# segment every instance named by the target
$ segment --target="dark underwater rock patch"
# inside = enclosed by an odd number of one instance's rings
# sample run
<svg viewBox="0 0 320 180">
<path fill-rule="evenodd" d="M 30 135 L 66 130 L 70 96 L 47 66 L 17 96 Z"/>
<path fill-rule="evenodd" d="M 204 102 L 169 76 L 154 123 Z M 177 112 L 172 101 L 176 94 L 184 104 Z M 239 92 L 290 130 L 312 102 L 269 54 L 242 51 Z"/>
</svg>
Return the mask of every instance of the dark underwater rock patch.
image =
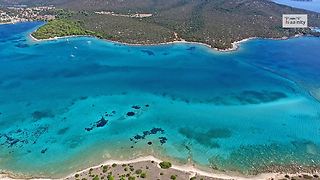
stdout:
<svg viewBox="0 0 320 180">
<path fill-rule="evenodd" d="M 235 98 L 241 102 L 243 104 L 256 104 L 272 102 L 277 100 L 282 99 L 287 97 L 287 95 L 281 92 L 273 91 L 257 91 L 247 90 L 241 92 L 240 95 L 236 96 Z"/>
<path fill-rule="evenodd" d="M 24 43 L 18 43 L 20 44 L 16 44 L 15 47 L 21 48 L 25 48 L 29 47 L 29 45 Z"/>
<path fill-rule="evenodd" d="M 50 111 L 44 110 L 42 111 L 34 111 L 32 114 L 33 119 L 38 120 L 45 118 L 54 118 L 54 113 L 53 115 Z"/>
<path fill-rule="evenodd" d="M 129 139 L 133 142 L 136 143 L 140 140 L 146 139 L 147 137 L 151 135 L 155 135 L 159 133 L 162 134 L 164 134 L 164 130 L 161 128 L 152 128 L 152 129 L 148 131 L 144 131 L 143 130 L 142 135 L 138 134 L 136 135 Z M 164 144 L 167 142 L 167 138 L 165 137 L 159 137 L 159 140 L 162 146 Z M 146 144 L 151 145 L 152 145 L 152 142 L 150 141 Z"/>
<path fill-rule="evenodd" d="M 115 115 L 116 113 L 116 111 L 114 109 L 111 113 L 105 112 L 105 116 L 107 117 L 111 117 Z"/>
<path fill-rule="evenodd" d="M 103 116 L 99 121 L 96 122 L 96 126 L 99 127 L 103 127 L 107 124 L 108 120 L 105 120 Z"/>
<path fill-rule="evenodd" d="M 217 139 L 222 139 L 231 137 L 232 132 L 228 129 L 210 129 L 207 131 L 197 131 L 193 129 L 185 128 L 180 128 L 179 131 L 180 134 L 191 140 L 193 140 L 202 145 L 208 147 L 215 148 L 219 148 L 220 146 L 217 142 L 213 141 Z"/>
<path fill-rule="evenodd" d="M 41 135 L 48 132 L 48 126 L 40 126 L 36 128 L 28 130 L 24 129 L 19 129 L 13 130 L 9 132 L 0 134 L 0 138 L 1 146 L 7 146 L 8 148 L 15 147 L 22 147 L 23 145 L 30 144 L 35 144 Z"/>
<path fill-rule="evenodd" d="M 133 109 L 139 110 L 141 107 L 137 105 L 132 106 Z"/>
<path fill-rule="evenodd" d="M 108 122 L 108 120 L 106 120 L 102 115 L 101 119 L 96 122 L 90 125 L 92 126 L 85 128 L 86 131 L 90 131 L 96 128 L 100 128 L 105 126 Z"/>
<path fill-rule="evenodd" d="M 159 138 L 161 145 L 162 145 L 166 143 L 168 139 L 165 137 L 159 137 Z"/>
<path fill-rule="evenodd" d="M 5 139 L 5 142 L 1 144 L 1 146 L 6 145 L 8 146 L 6 147 L 11 147 L 15 145 L 20 142 L 22 143 L 26 143 L 24 142 L 19 140 L 19 139 L 9 136 L 6 134 L 2 135 L 0 135 L 0 139 Z"/>
<path fill-rule="evenodd" d="M 191 51 L 197 49 L 195 48 L 197 47 L 193 46 L 188 48 L 185 50 Z"/>
<path fill-rule="evenodd" d="M 141 50 L 141 52 L 148 54 L 150 56 L 154 56 L 155 54 L 155 53 L 149 50 Z"/>
<path fill-rule="evenodd" d="M 125 115 L 130 116 L 134 116 L 136 114 L 133 112 L 127 112 L 127 114 Z"/>
<path fill-rule="evenodd" d="M 62 135 L 66 133 L 69 129 L 69 127 L 64 127 L 66 128 L 59 129 L 57 133 L 58 135 Z"/>
<path fill-rule="evenodd" d="M 44 148 L 46 149 L 41 150 L 42 155 L 43 154 L 47 152 L 48 148 Z"/>
<path fill-rule="evenodd" d="M 79 100 L 84 100 L 88 99 L 88 96 L 81 96 L 80 95 Z"/>
</svg>

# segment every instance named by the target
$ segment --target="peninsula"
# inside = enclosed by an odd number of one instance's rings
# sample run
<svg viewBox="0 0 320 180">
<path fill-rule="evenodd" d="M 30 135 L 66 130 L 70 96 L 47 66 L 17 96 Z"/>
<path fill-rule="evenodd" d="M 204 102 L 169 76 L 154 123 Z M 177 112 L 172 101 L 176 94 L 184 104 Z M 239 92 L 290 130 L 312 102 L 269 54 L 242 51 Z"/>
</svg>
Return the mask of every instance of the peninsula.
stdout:
<svg viewBox="0 0 320 180">
<path fill-rule="evenodd" d="M 49 22 L 32 35 L 39 39 L 44 39 L 67 35 L 93 35 L 105 39 L 131 44 L 157 44 L 184 40 L 190 42 L 197 42 L 206 44 L 214 48 L 221 49 L 228 49 L 232 48 L 232 43 L 245 39 L 253 37 L 270 38 L 277 38 L 277 39 L 289 37 L 299 34 L 310 34 L 319 36 L 320 33 L 312 31 L 310 28 L 302 29 L 284 29 L 281 27 L 282 19 L 282 14 L 286 13 L 291 14 L 297 14 L 301 13 L 308 14 L 310 27 L 320 27 L 320 14 L 313 12 L 289 7 L 264 0 L 247 0 L 207 1 L 202 0 L 198 1 L 193 1 L 175 0 L 169 3 L 156 0 L 157 3 L 147 3 L 152 0 L 144 2 L 138 0 L 117 2 L 117 0 L 113 0 L 108 3 L 100 3 L 93 1 L 87 2 L 83 0 L 81 2 L 75 1 L 63 1 L 52 5 L 57 6 L 54 13 L 58 21 Z M 35 5 L 34 1 L 22 1 L 30 6 Z M 47 5 L 51 5 L 51 1 L 42 0 L 42 4 Z M 14 0 L 11 4 L 15 2 L 19 4 L 20 0 Z M 55 33 L 46 33 L 51 30 Z M 84 6 L 78 6 L 81 4 L 87 4 Z M 78 26 L 75 32 L 75 26 Z"/>
</svg>

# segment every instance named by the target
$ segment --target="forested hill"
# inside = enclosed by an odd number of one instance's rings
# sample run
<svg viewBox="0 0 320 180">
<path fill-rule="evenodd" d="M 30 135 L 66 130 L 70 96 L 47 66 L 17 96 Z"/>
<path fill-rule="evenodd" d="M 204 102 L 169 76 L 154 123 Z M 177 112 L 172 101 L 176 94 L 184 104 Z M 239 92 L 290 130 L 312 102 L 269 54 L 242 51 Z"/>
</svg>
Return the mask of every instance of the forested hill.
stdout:
<svg viewBox="0 0 320 180">
<path fill-rule="evenodd" d="M 309 16 L 309 26 L 320 26 L 320 14 L 277 4 L 268 0 L 0 0 L 0 4 L 10 4 L 43 5 L 53 5 L 60 8 L 67 9 L 70 13 L 66 18 L 70 20 L 81 22 L 82 27 L 87 30 L 95 32 L 106 38 L 129 43 L 142 43 L 144 44 L 165 42 L 175 40 L 174 32 L 182 39 L 190 41 L 202 42 L 218 48 L 230 48 L 232 42 L 251 37 L 279 38 L 291 36 L 300 33 L 311 33 L 310 29 L 282 29 L 282 14 L 288 13 L 292 14 L 301 13 L 307 13 Z M 97 11 L 112 11 L 120 14 L 149 13 L 153 16 L 146 18 L 135 18 L 94 13 Z"/>
</svg>

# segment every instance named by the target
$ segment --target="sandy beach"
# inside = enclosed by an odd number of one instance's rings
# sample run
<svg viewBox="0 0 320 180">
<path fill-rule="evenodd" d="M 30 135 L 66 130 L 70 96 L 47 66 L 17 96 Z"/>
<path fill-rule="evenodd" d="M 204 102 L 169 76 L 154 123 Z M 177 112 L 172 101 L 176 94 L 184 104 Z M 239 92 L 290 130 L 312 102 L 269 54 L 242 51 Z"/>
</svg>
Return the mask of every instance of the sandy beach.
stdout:
<svg viewBox="0 0 320 180">
<path fill-rule="evenodd" d="M 108 160 L 98 165 L 77 171 L 62 178 L 38 178 L 36 177 L 27 179 L 41 180 L 52 179 L 63 179 L 68 180 L 83 179 L 89 179 L 97 176 L 102 179 L 107 179 L 108 175 L 115 177 L 115 179 L 121 179 L 121 177 L 134 177 L 137 179 L 171 179 L 173 175 L 178 179 L 190 179 L 223 180 L 228 180 L 232 179 L 237 180 L 268 180 L 293 179 L 319 179 L 319 173 L 309 174 L 311 173 L 299 173 L 295 174 L 277 173 L 265 173 L 254 176 L 233 175 L 226 173 L 218 173 L 208 172 L 198 169 L 191 165 L 173 165 L 168 169 L 163 169 L 158 165 L 163 161 L 153 156 L 146 156 L 130 160 Z M 0 179 L 12 180 L 25 179 L 27 178 L 21 178 L 17 175 L 9 174 L 0 174 Z M 141 177 L 141 174 L 145 174 L 147 177 Z"/>
</svg>

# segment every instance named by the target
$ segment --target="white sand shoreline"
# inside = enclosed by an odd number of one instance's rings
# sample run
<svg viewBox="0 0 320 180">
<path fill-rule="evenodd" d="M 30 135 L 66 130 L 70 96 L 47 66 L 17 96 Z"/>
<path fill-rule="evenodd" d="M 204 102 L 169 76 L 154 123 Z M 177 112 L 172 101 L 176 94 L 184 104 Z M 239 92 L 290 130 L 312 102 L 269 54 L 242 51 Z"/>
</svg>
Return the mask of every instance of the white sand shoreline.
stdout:
<svg viewBox="0 0 320 180">
<path fill-rule="evenodd" d="M 251 179 L 252 180 L 265 180 L 270 178 L 275 177 L 279 174 L 275 173 L 266 173 L 260 174 L 256 176 L 241 176 L 231 175 L 220 173 L 207 172 L 196 168 L 194 166 L 188 165 L 175 165 L 173 164 L 171 168 L 182 172 L 190 173 L 190 178 L 196 175 L 199 175 L 213 178 L 228 179 L 247 180 Z M 107 165 L 118 164 L 118 165 L 125 164 L 129 164 L 148 161 L 153 161 L 158 164 L 163 161 L 153 156 L 149 155 L 149 156 L 140 157 L 135 159 L 129 160 L 108 160 L 95 166 L 90 167 L 85 169 L 79 170 L 66 176 L 62 178 L 37 178 L 39 177 L 27 178 L 30 179 L 37 180 L 58 179 L 64 179 L 68 178 L 73 177 L 77 174 L 85 172 L 90 170 L 91 169 L 99 168 L 103 165 Z M 3 173 L 5 174 L 0 174 L 0 179 L 13 180 L 26 179 L 18 175 L 12 174 L 7 174 Z"/>
<path fill-rule="evenodd" d="M 132 46 L 154 46 L 161 45 L 176 44 L 180 43 L 187 44 L 196 44 L 208 47 L 209 48 L 219 52 L 230 52 L 238 50 L 240 46 L 240 44 L 250 40 L 257 39 L 262 39 L 281 40 L 285 40 L 293 38 L 295 38 L 303 36 L 303 34 L 297 34 L 297 35 L 290 37 L 272 38 L 252 37 L 246 38 L 232 43 L 232 48 L 224 49 L 215 48 L 208 44 L 203 43 L 199 42 L 192 42 L 183 40 L 177 41 L 179 40 L 174 41 L 161 43 L 147 44 L 138 44 L 140 43 L 134 44 L 117 41 L 110 40 L 106 39 L 101 39 L 106 41 L 120 44 Z M 40 42 L 45 41 L 49 41 L 63 39 L 81 37 L 88 37 L 100 39 L 98 37 L 87 35 L 73 35 L 69 36 L 57 37 L 46 39 L 38 39 L 31 35 L 33 34 L 31 32 L 29 35 L 33 41 Z"/>
<path fill-rule="evenodd" d="M 180 171 L 184 172 L 188 172 L 191 174 L 190 178 L 197 174 L 198 175 L 215 178 L 227 179 L 248 180 L 248 179 L 257 180 L 267 179 L 270 177 L 276 176 L 278 174 L 274 173 L 266 173 L 255 176 L 246 177 L 244 176 L 235 176 L 226 174 L 214 173 L 203 171 L 194 167 L 195 166 L 187 165 L 175 165 L 173 164 L 171 168 Z M 108 160 L 98 165 L 81 170 L 73 173 L 65 177 L 72 177 L 79 173 L 83 172 L 88 171 L 92 168 L 98 168 L 102 166 L 102 165 L 123 164 L 128 164 L 140 162 L 149 161 L 153 161 L 159 164 L 162 160 L 150 155 L 148 156 L 140 157 L 135 159 L 122 161 L 120 160 Z"/>
<path fill-rule="evenodd" d="M 206 171 L 201 170 L 191 165 L 177 165 L 173 164 L 171 168 L 175 170 L 183 172 L 188 173 L 190 174 L 190 178 L 196 176 L 196 175 L 201 176 L 212 178 L 224 179 L 228 180 L 232 179 L 237 180 L 260 180 L 281 179 L 286 175 L 293 176 L 297 176 L 300 174 L 306 174 L 312 176 L 312 174 L 308 173 L 298 173 L 294 174 L 284 173 L 286 174 L 280 173 L 262 173 L 254 176 L 236 175 L 232 175 L 231 173 L 217 172 L 217 173 Z M 150 155 L 149 156 L 145 156 L 130 160 L 107 160 L 100 164 L 76 171 L 64 177 L 60 178 L 49 178 L 51 177 L 41 178 L 37 177 L 25 178 L 24 176 L 20 176 L 15 174 L 9 174 L 11 173 L 5 174 L 6 173 L 0 174 L 0 179 L 11 180 L 29 179 L 36 180 L 62 179 L 71 178 L 78 174 L 82 173 L 87 172 L 91 169 L 101 168 L 101 166 L 109 165 L 110 166 L 113 164 L 121 165 L 124 164 L 132 164 L 142 162 L 153 161 L 158 164 L 163 161 L 162 160 Z M 159 164 L 158 167 L 160 168 Z"/>
</svg>

